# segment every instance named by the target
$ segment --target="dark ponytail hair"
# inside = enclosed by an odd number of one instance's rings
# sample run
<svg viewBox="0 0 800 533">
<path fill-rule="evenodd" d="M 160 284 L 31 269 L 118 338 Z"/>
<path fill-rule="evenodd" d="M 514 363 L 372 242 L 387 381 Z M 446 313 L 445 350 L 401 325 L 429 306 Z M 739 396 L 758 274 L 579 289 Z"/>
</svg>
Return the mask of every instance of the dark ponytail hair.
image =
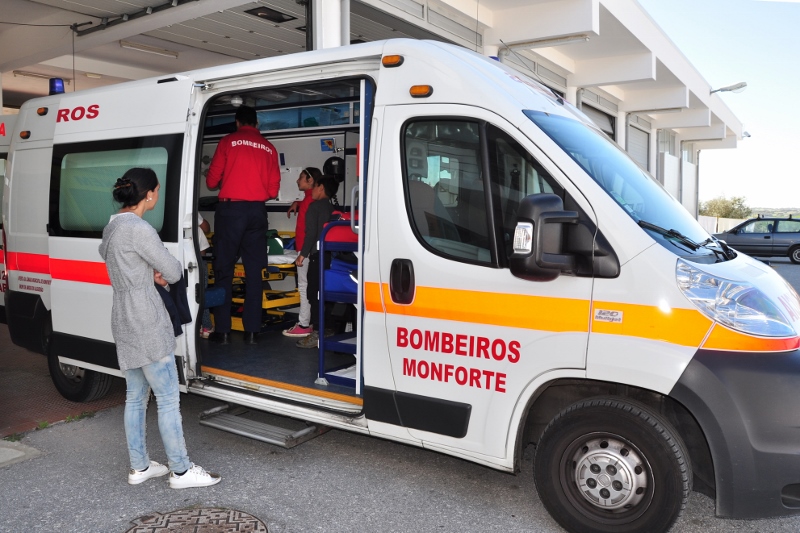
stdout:
<svg viewBox="0 0 800 533">
<path fill-rule="evenodd" d="M 339 204 L 335 194 L 338 192 L 339 184 L 337 180 L 336 180 L 334 176 L 327 175 L 323 175 L 316 183 L 318 185 L 322 185 L 331 203 L 338 206 Z"/>
<path fill-rule="evenodd" d="M 135 167 L 128 170 L 121 178 L 117 179 L 113 189 L 113 199 L 124 207 L 132 207 L 138 204 L 141 200 L 145 198 L 148 192 L 154 190 L 159 184 L 156 174 L 152 169 Z"/>
<path fill-rule="evenodd" d="M 316 185 L 322 177 L 322 173 L 319 168 L 313 167 L 307 167 L 303 169 L 303 173 L 307 176 L 307 179 L 311 179 L 313 185 Z"/>
</svg>

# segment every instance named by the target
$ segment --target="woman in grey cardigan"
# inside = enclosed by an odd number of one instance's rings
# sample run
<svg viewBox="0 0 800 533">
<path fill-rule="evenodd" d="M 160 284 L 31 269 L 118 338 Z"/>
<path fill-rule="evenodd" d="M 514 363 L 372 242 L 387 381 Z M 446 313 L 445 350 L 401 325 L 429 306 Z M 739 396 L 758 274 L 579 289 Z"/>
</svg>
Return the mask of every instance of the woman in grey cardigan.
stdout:
<svg viewBox="0 0 800 533">
<path fill-rule="evenodd" d="M 186 451 L 179 405 L 179 385 L 174 354 L 176 345 L 173 327 L 163 302 L 155 288 L 154 282 L 162 286 L 177 282 L 181 276 L 181 265 L 164 246 L 155 229 L 141 217 L 157 204 L 160 188 L 155 171 L 143 168 L 131 168 L 114 184 L 113 197 L 122 207 L 105 228 L 99 251 L 106 264 L 113 290 L 111 325 L 120 369 L 124 374 L 127 386 L 124 422 L 131 466 L 127 482 L 135 485 L 170 472 L 169 486 L 176 489 L 214 485 L 220 481 L 220 475 L 207 473 L 203 468 L 190 462 Z M 151 388 L 158 404 L 158 424 L 170 468 L 149 459 L 146 447 L 146 411 Z"/>
</svg>

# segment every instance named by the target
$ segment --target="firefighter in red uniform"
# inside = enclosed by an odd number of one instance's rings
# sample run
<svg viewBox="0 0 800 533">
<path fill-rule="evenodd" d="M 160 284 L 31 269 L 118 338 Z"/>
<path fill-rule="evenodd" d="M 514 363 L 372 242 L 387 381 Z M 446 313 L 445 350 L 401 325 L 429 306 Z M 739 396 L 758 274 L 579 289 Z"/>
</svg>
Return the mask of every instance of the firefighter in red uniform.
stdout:
<svg viewBox="0 0 800 533">
<path fill-rule="evenodd" d="M 237 131 L 222 138 L 217 147 L 205 181 L 209 189 L 220 187 L 214 221 L 215 231 L 213 236 L 215 285 L 225 289 L 225 302 L 214 309 L 215 329 L 209 339 L 223 344 L 230 343 L 232 283 L 236 259 L 241 256 L 245 271 L 246 291 L 242 318 L 245 342 L 255 345 L 261 328 L 262 306 L 262 270 L 268 264 L 268 246 L 267 242 L 268 214 L 265 202 L 278 196 L 280 185 L 280 174 L 277 151 L 273 145 L 263 137 L 257 128 L 257 115 L 255 109 L 240 105 L 235 116 Z"/>
</svg>

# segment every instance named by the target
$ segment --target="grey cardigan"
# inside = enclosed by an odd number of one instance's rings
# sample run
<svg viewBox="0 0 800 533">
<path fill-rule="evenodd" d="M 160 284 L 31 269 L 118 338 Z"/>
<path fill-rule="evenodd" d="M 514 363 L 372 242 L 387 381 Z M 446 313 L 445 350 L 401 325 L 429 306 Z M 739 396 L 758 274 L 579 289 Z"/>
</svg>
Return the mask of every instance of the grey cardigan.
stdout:
<svg viewBox="0 0 800 533">
<path fill-rule="evenodd" d="M 151 225 L 134 213 L 112 215 L 109 223 L 104 229 L 99 251 L 106 264 L 113 289 L 111 324 L 120 370 L 124 371 L 142 367 L 174 353 L 176 342 L 172 324 L 163 302 L 154 285 L 154 271 L 159 271 L 168 283 L 175 283 L 181 278 L 181 263 L 170 254 Z"/>
</svg>

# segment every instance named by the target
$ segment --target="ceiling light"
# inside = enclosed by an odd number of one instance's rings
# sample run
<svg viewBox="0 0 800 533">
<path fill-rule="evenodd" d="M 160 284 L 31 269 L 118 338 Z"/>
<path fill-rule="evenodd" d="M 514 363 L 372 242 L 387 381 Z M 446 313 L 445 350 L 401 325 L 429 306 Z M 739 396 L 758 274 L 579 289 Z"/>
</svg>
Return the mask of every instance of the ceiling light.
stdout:
<svg viewBox="0 0 800 533">
<path fill-rule="evenodd" d="M 739 93 L 743 91 L 747 86 L 747 82 L 740 82 L 735 84 L 717 89 L 711 90 L 709 94 L 713 94 L 717 92 L 730 92 Z"/>
<path fill-rule="evenodd" d="M 86 72 L 85 75 L 86 77 L 96 79 L 101 79 L 103 75 L 99 74 L 90 72 Z"/>
<path fill-rule="evenodd" d="M 281 23 L 296 20 L 297 17 L 295 17 L 263 6 L 245 11 L 245 13 L 249 14 L 262 19 L 268 20 L 274 23 Z"/>
<path fill-rule="evenodd" d="M 547 38 L 534 40 L 513 44 L 509 46 L 512 49 L 529 49 L 546 47 L 559 46 L 569 44 L 584 42 L 589 41 L 589 36 L 586 34 L 578 34 L 552 38 Z"/>
<path fill-rule="evenodd" d="M 243 100 L 241 96 L 237 95 L 235 95 L 230 99 L 230 104 L 234 107 L 239 107 L 243 104 Z"/>
<path fill-rule="evenodd" d="M 130 49 L 162 56 L 177 59 L 179 55 L 178 52 L 134 42 L 124 40 L 120 40 L 119 43 L 122 48 Z"/>
<path fill-rule="evenodd" d="M 49 79 L 57 77 L 52 75 L 44 74 L 33 72 L 28 71 L 14 70 L 13 73 L 14 76 L 18 76 L 34 78 L 45 79 L 49 80 Z M 61 78 L 65 83 L 69 84 L 71 81 L 71 79 Z"/>
</svg>

